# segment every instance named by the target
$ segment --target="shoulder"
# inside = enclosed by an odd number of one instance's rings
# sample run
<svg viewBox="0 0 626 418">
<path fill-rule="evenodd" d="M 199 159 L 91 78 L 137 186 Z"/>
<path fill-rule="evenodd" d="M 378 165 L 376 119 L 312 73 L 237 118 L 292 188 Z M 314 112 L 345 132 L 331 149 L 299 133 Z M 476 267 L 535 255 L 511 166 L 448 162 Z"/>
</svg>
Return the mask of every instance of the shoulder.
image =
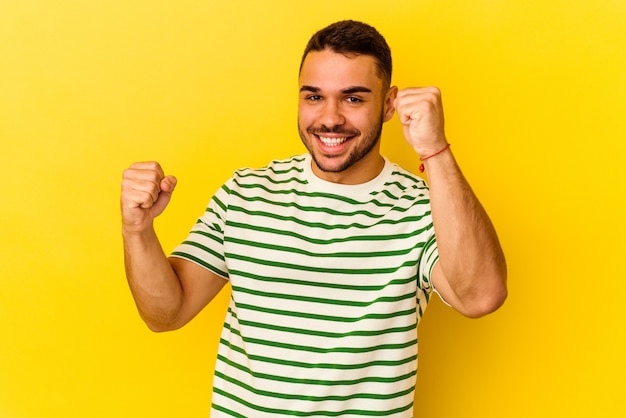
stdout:
<svg viewBox="0 0 626 418">
<path fill-rule="evenodd" d="M 393 162 L 386 161 L 385 170 L 385 188 L 388 190 L 397 190 L 403 194 L 417 195 L 428 194 L 428 186 L 425 180 L 419 176 Z"/>
<path fill-rule="evenodd" d="M 278 185 L 286 185 L 296 183 L 303 183 L 306 181 L 304 177 L 306 155 L 297 155 L 289 158 L 273 160 L 267 166 L 256 168 L 241 168 L 235 171 L 231 179 L 232 186 L 239 186 L 244 187 L 253 185 L 274 188 Z"/>
<path fill-rule="evenodd" d="M 297 155 L 289 158 L 273 160 L 265 166 L 256 168 L 250 167 L 244 167 L 235 171 L 233 177 L 238 178 L 249 176 L 278 176 L 296 172 L 302 172 L 306 155 Z"/>
</svg>

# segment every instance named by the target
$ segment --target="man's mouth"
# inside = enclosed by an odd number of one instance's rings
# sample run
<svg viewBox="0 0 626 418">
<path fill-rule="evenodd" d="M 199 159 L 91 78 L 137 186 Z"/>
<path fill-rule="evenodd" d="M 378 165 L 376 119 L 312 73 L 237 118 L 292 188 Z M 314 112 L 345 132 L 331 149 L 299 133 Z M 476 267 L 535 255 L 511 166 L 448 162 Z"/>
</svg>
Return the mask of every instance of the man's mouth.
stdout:
<svg viewBox="0 0 626 418">
<path fill-rule="evenodd" d="M 329 148 L 338 147 L 360 134 L 359 130 L 351 129 L 346 129 L 339 127 L 334 129 L 322 128 L 317 129 L 313 128 L 309 128 L 308 132 L 316 137 L 324 146 Z"/>
<path fill-rule="evenodd" d="M 347 141 L 350 137 L 326 137 L 318 135 L 317 136 L 320 140 L 325 146 L 332 147 L 340 145 Z"/>
</svg>

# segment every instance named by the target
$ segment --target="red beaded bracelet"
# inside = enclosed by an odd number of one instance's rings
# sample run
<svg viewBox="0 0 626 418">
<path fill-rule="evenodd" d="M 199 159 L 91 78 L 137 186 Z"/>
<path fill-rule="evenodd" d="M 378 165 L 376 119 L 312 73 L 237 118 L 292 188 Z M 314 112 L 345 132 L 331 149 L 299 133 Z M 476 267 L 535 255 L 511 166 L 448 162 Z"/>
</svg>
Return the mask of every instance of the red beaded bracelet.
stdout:
<svg viewBox="0 0 626 418">
<path fill-rule="evenodd" d="M 422 162 L 439 154 L 450 148 L 451 144 L 448 143 L 447 145 L 438 151 L 428 156 L 419 159 L 422 161 Z M 423 162 L 419 167 L 419 171 L 422 173 L 424 172 L 425 168 Z"/>
</svg>

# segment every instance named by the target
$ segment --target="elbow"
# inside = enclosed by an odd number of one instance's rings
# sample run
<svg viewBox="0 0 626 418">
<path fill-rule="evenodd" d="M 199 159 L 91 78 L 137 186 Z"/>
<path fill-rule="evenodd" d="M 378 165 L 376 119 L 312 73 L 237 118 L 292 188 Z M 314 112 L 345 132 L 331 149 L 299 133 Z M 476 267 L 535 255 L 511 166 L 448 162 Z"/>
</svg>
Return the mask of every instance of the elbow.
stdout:
<svg viewBox="0 0 626 418">
<path fill-rule="evenodd" d="M 166 320 L 163 318 L 158 318 L 150 317 L 146 315 L 142 314 L 141 317 L 147 327 L 151 331 L 155 333 L 160 333 L 172 331 L 179 329 L 183 326 L 172 320 Z"/>
<path fill-rule="evenodd" d="M 479 318 L 492 313 L 499 309 L 504 303 L 508 296 L 506 274 L 506 270 L 498 274 L 495 274 L 481 280 L 482 285 L 474 288 L 459 299 L 460 305 L 457 309 L 460 313 L 469 318 Z"/>
<path fill-rule="evenodd" d="M 156 323 L 144 321 L 149 330 L 155 333 L 160 333 L 172 331 L 178 329 L 177 327 L 174 327 L 158 323 Z"/>
<path fill-rule="evenodd" d="M 459 309 L 460 313 L 469 318 L 479 318 L 492 313 L 499 309 L 504 303 L 508 296 L 508 291 L 505 285 L 502 287 L 478 298 L 472 303 L 465 305 Z"/>
<path fill-rule="evenodd" d="M 464 315 L 470 318 L 479 318 L 492 313 L 499 309 L 504 303 L 508 297 L 507 280 L 507 270 L 505 262 L 503 260 L 499 265 L 499 267 L 483 277 L 482 284 L 479 289 L 475 289 L 473 295 L 474 297 L 470 299 L 472 302 L 466 305 Z"/>
</svg>

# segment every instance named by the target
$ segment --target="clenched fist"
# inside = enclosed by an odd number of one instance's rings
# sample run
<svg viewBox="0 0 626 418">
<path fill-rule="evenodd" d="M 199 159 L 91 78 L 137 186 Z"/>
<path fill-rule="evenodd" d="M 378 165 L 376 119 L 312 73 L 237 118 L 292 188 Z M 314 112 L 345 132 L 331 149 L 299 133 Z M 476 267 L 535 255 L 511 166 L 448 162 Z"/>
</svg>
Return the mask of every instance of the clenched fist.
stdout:
<svg viewBox="0 0 626 418">
<path fill-rule="evenodd" d="M 121 196 L 122 224 L 126 231 L 133 232 L 141 232 L 152 226 L 153 219 L 160 215 L 168 204 L 177 182 L 175 176 L 165 176 L 161 166 L 156 162 L 139 162 L 133 164 L 123 172 Z"/>
<path fill-rule="evenodd" d="M 444 118 L 441 94 L 437 87 L 424 87 L 422 88 L 407 88 L 399 91 L 394 104 L 403 127 L 403 131 L 406 139 L 411 146 L 420 156 L 425 157 L 433 154 L 445 147 L 447 143 L 444 128 Z"/>
</svg>

